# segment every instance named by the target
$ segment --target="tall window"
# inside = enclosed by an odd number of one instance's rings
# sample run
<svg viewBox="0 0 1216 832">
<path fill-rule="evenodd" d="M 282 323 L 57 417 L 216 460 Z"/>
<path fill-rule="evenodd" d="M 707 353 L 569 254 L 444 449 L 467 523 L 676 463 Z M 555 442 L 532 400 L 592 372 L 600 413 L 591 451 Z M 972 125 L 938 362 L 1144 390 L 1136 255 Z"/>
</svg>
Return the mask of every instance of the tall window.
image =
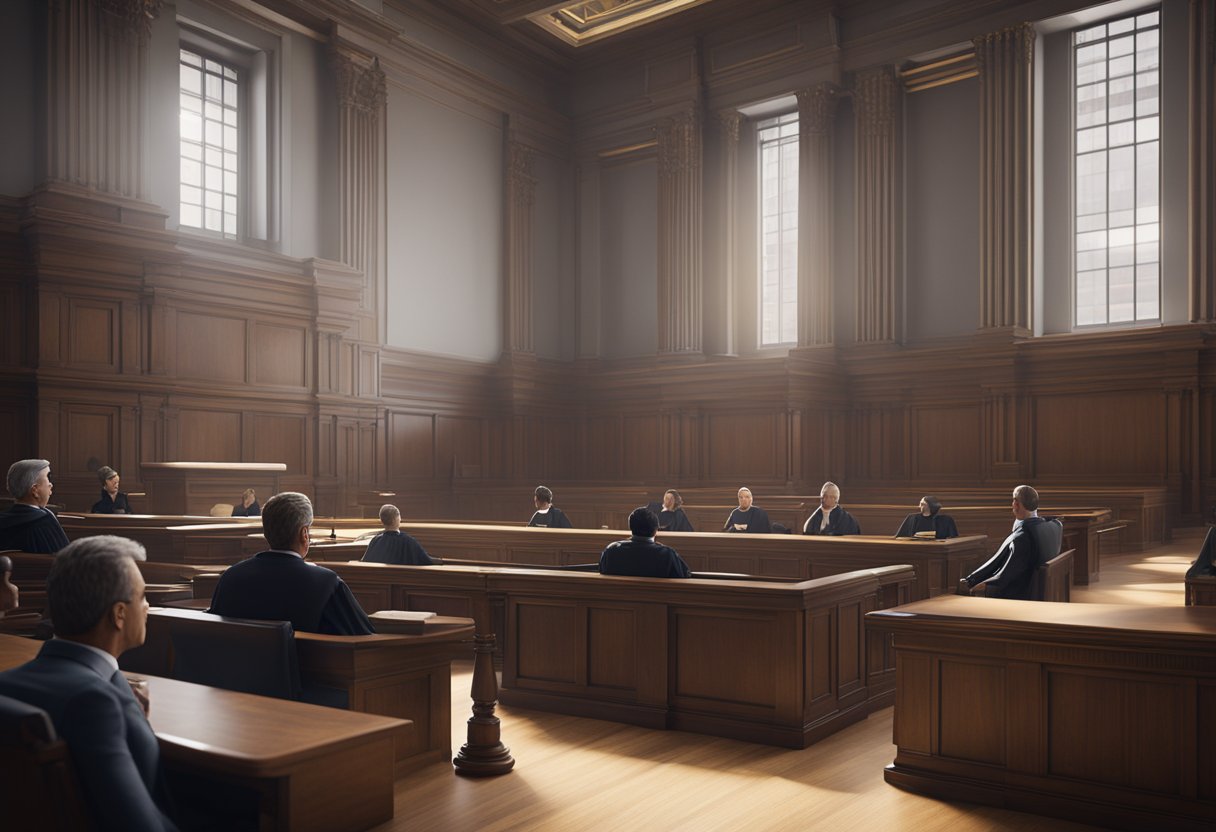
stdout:
<svg viewBox="0 0 1216 832">
<path fill-rule="evenodd" d="M 1073 38 L 1075 77 L 1075 324 L 1079 326 L 1136 322 L 1160 319 L 1160 222 L 1159 145 L 1160 123 L 1159 10 L 1076 31 Z"/>
<path fill-rule="evenodd" d="M 207 56 L 182 48 L 180 55 L 180 224 L 231 238 L 238 237 L 240 131 L 239 70 Z"/>
<path fill-rule="evenodd" d="M 796 112 L 759 122 L 758 129 L 760 168 L 760 317 L 761 347 L 797 341 L 798 149 L 798 116 Z"/>
</svg>

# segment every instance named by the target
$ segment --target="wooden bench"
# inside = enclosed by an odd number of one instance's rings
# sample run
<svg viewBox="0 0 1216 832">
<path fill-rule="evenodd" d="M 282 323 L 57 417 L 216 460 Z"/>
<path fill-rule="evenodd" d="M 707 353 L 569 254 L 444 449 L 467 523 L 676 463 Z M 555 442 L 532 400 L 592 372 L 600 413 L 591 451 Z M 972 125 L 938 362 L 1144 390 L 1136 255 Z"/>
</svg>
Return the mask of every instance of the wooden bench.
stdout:
<svg viewBox="0 0 1216 832">
<path fill-rule="evenodd" d="M 1041 565 L 1036 571 L 1033 581 L 1033 592 L 1036 600 L 1051 602 L 1069 602 L 1071 594 L 1074 550 L 1067 550 Z"/>
</svg>

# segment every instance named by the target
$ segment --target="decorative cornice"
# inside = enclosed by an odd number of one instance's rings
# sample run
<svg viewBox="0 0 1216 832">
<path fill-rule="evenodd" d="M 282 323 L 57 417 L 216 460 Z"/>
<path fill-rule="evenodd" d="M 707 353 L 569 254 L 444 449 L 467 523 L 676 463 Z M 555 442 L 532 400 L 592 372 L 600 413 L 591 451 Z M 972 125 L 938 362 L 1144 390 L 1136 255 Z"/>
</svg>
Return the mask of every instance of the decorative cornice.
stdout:
<svg viewBox="0 0 1216 832">
<path fill-rule="evenodd" d="M 163 5 L 163 0 L 92 0 L 97 9 L 119 23 L 130 32 L 136 34 L 142 39 L 147 39 L 151 32 L 151 23 L 158 15 Z"/>
<path fill-rule="evenodd" d="M 1033 23 L 1025 22 L 1014 26 L 1006 27 L 997 31 L 972 38 L 976 51 L 976 69 L 981 78 L 985 75 L 988 59 L 992 50 L 1004 46 L 1014 47 L 1028 66 L 1033 65 L 1035 40 L 1037 36 L 1037 31 Z"/>
<path fill-rule="evenodd" d="M 863 134 L 883 133 L 892 129 L 895 121 L 899 91 L 899 87 L 894 69 L 888 66 L 866 72 L 858 75 L 855 85 L 855 98 L 857 109 L 857 122 Z"/>
<path fill-rule="evenodd" d="M 700 168 L 701 160 L 700 123 L 694 111 L 688 110 L 670 117 L 660 120 L 657 128 L 658 140 L 659 170 L 661 175 L 670 176 L 694 171 Z"/>
<path fill-rule="evenodd" d="M 797 91 L 800 131 L 804 134 L 823 134 L 831 131 L 839 98 L 837 87 L 833 84 L 826 82 Z"/>
<path fill-rule="evenodd" d="M 373 57 L 369 65 L 365 65 L 349 53 L 331 43 L 330 55 L 336 82 L 339 106 L 344 109 L 348 108 L 377 117 L 383 112 L 387 96 L 386 76 L 380 67 L 378 58 Z"/>
</svg>

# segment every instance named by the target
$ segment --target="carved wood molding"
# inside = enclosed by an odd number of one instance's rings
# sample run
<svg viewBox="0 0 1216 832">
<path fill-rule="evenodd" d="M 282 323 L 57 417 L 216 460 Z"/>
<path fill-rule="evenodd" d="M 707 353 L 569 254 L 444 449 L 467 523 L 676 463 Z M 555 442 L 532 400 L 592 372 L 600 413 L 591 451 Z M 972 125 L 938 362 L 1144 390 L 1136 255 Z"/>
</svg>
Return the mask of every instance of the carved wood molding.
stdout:
<svg viewBox="0 0 1216 832">
<path fill-rule="evenodd" d="M 833 134 L 839 91 L 835 85 L 826 82 L 798 91 L 799 115 L 799 165 L 798 346 L 819 346 L 832 344 L 834 338 L 834 327 L 832 253 L 833 231 Z"/>
<path fill-rule="evenodd" d="M 657 127 L 659 170 L 659 299 L 659 353 L 698 352 L 702 350 L 702 283 L 701 260 L 702 223 L 702 148 L 701 121 L 694 105 L 674 115 L 661 120 Z"/>
<path fill-rule="evenodd" d="M 896 302 L 900 278 L 901 227 L 898 220 L 901 206 L 901 184 L 900 164 L 902 152 L 900 139 L 901 91 L 894 69 L 888 66 L 858 74 L 854 91 L 854 103 L 857 121 L 855 182 L 857 221 L 857 288 L 856 335 L 859 342 L 891 342 L 899 337 Z"/>
<path fill-rule="evenodd" d="M 532 311 L 533 291 L 532 259 L 533 209 L 537 181 L 532 175 L 533 148 L 511 138 L 506 143 L 505 160 L 506 218 L 505 273 L 505 348 L 507 352 L 532 353 L 534 348 Z"/>
</svg>

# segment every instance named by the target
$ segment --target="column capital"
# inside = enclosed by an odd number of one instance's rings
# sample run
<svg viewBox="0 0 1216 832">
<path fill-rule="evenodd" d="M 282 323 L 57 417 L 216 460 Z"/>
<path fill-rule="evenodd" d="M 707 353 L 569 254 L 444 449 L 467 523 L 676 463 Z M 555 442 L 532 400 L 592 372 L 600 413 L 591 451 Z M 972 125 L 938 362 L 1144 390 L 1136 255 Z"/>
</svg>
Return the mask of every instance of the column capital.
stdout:
<svg viewBox="0 0 1216 832">
<path fill-rule="evenodd" d="M 130 32 L 145 40 L 151 35 L 151 21 L 158 16 L 163 4 L 163 0 L 91 0 L 97 9 L 107 14 Z"/>
<path fill-rule="evenodd" d="M 829 82 L 824 82 L 797 91 L 800 130 L 804 134 L 821 134 L 830 131 L 833 125 L 839 97 L 839 88 Z"/>
<path fill-rule="evenodd" d="M 996 31 L 975 37 L 971 40 L 976 49 L 976 64 L 979 75 L 983 77 L 987 70 L 986 52 L 990 49 L 1006 45 L 1012 46 L 1020 50 L 1022 58 L 1028 67 L 1033 64 L 1035 43 L 1037 31 L 1033 23 L 1024 22 L 1013 26 L 1005 27 Z"/>
<path fill-rule="evenodd" d="M 378 117 L 384 108 L 387 96 L 386 76 L 380 67 L 378 58 L 373 57 L 369 63 L 335 43 L 330 44 L 331 63 L 335 76 L 339 105 Z"/>
<path fill-rule="evenodd" d="M 657 126 L 659 167 L 660 175 L 671 176 L 699 169 L 701 162 L 700 156 L 699 119 L 691 108 L 660 120 Z"/>
<path fill-rule="evenodd" d="M 727 109 L 716 112 L 715 117 L 722 136 L 728 142 L 732 144 L 739 142 L 744 117 L 740 112 L 734 109 Z"/>
<path fill-rule="evenodd" d="M 894 68 L 889 66 L 885 66 L 858 74 L 855 86 L 855 97 L 858 126 L 863 133 L 879 133 L 892 129 L 895 121 L 899 88 Z"/>
</svg>

